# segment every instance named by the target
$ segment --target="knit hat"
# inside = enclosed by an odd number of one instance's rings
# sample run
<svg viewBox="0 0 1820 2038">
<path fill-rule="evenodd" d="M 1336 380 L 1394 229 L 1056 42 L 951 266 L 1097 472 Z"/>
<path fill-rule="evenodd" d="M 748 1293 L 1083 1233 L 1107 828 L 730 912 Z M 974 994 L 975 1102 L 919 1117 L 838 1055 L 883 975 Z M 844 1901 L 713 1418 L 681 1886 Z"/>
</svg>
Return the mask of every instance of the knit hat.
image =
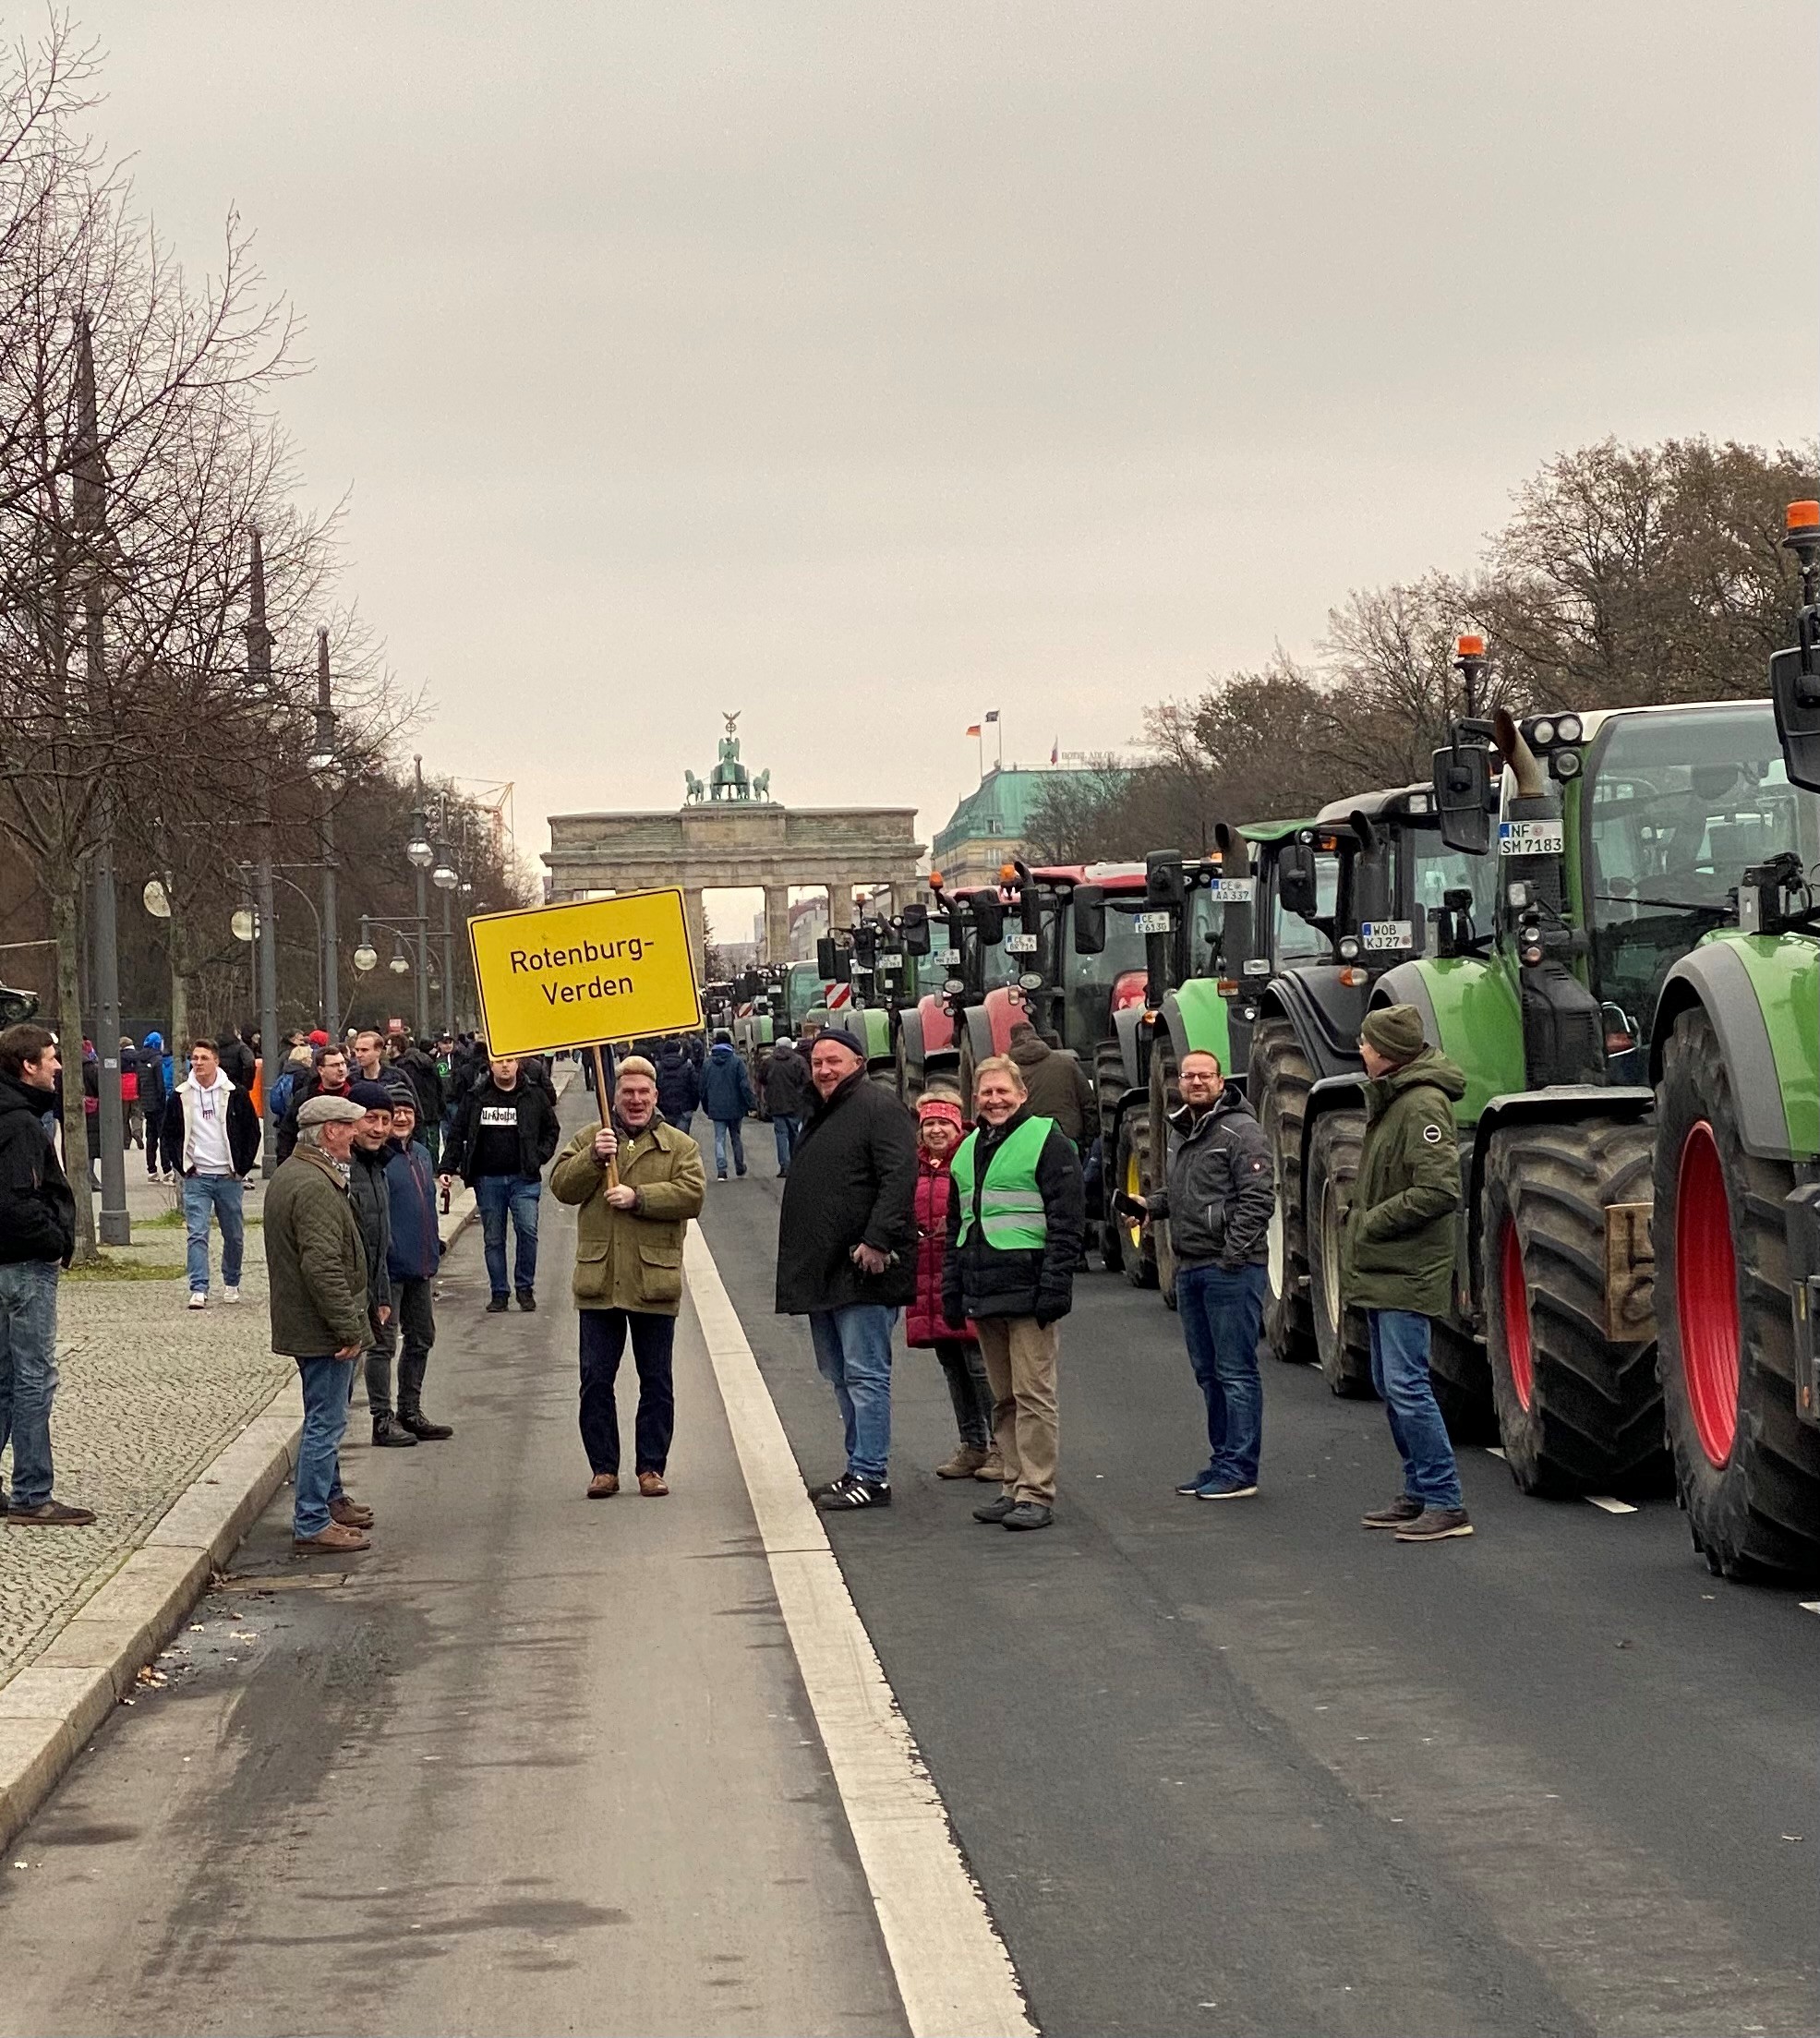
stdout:
<svg viewBox="0 0 1820 2038">
<path fill-rule="evenodd" d="M 325 1030 L 318 1029 L 310 1031 L 307 1036 L 307 1043 L 310 1047 L 318 1049 L 328 1046 L 330 1040 L 330 1034 Z"/>
<path fill-rule="evenodd" d="M 419 1100 L 408 1082 L 395 1082 L 385 1086 L 392 1111 L 404 1109 L 416 1115 L 420 1114 Z M 371 1088 L 379 1086 L 363 1083 L 356 1088 Z"/>
<path fill-rule="evenodd" d="M 867 1059 L 865 1048 L 850 1034 L 837 1027 L 828 1027 L 816 1036 L 814 1045 L 816 1049 L 829 1043 L 838 1044 L 862 1063 Z"/>
<path fill-rule="evenodd" d="M 392 1091 L 386 1084 L 373 1080 L 360 1079 L 351 1084 L 346 1093 L 349 1101 L 360 1107 L 362 1111 L 381 1110 L 390 1113 L 392 1107 Z"/>
<path fill-rule="evenodd" d="M 305 1100 L 298 1113 L 299 1127 L 309 1127 L 329 1123 L 359 1121 L 366 1115 L 364 1108 L 347 1096 L 320 1093 Z"/>
<path fill-rule="evenodd" d="M 925 1093 L 917 1103 L 916 1111 L 919 1121 L 927 1118 L 939 1118 L 951 1122 L 958 1130 L 965 1124 L 959 1101 L 952 1096 L 937 1093 Z"/>
<path fill-rule="evenodd" d="M 1403 1004 L 1375 1009 L 1368 1014 L 1360 1030 L 1364 1040 L 1394 1064 L 1401 1066 L 1414 1059 L 1427 1046 L 1421 1015 L 1414 1005 Z"/>
</svg>

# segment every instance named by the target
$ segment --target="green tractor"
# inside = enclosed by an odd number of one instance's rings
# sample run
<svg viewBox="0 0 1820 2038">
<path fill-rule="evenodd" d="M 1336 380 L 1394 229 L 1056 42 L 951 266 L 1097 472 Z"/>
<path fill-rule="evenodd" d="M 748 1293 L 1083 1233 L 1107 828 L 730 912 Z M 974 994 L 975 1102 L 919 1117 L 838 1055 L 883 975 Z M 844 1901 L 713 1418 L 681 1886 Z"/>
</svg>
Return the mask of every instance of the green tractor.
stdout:
<svg viewBox="0 0 1820 2038">
<path fill-rule="evenodd" d="M 1820 851 L 1820 611 L 1814 601 L 1820 553 L 1820 502 L 1790 506 L 1788 541 L 1802 566 L 1802 601 L 1795 645 L 1775 656 L 1770 671 L 1779 759 L 1760 738 L 1742 748 L 1721 739 L 1706 755 L 1745 759 L 1747 783 L 1739 787 L 1736 852 L 1747 858 L 1738 890 L 1736 923 L 1710 932 L 1669 970 L 1656 1011 L 1650 1051 L 1657 1101 L 1654 1187 L 1659 1366 L 1669 1448 L 1695 1546 L 1716 1574 L 1820 1576 L 1820 916 L 1808 877 Z"/>
</svg>

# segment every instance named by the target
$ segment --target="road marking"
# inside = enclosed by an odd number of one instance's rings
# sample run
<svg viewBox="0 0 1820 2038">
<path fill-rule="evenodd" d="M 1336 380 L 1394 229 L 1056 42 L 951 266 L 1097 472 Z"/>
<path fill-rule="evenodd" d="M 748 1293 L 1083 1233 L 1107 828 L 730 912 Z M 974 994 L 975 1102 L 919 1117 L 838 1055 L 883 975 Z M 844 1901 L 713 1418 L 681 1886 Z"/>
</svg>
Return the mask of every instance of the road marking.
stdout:
<svg viewBox="0 0 1820 2038">
<path fill-rule="evenodd" d="M 684 1254 L 690 1294 L 706 1343 L 782 1613 L 870 1888 L 911 2033 L 923 2038 L 1036 2038 L 1014 1969 L 951 1833 L 946 1807 L 930 1778 L 844 1582 L 751 1348 L 699 1227 L 690 1226 Z"/>
<path fill-rule="evenodd" d="M 1820 1599 L 1815 1601 L 1799 1602 L 1800 1610 L 1820 1614 Z"/>
<path fill-rule="evenodd" d="M 1507 1462 L 1507 1454 L 1503 1448 L 1495 1446 L 1484 1447 L 1488 1454 Z"/>
<path fill-rule="evenodd" d="M 1635 1513 L 1639 1511 L 1636 1506 L 1608 1495 L 1588 1495 L 1585 1497 L 1590 1504 L 1609 1513 L 1621 1515 Z"/>
</svg>

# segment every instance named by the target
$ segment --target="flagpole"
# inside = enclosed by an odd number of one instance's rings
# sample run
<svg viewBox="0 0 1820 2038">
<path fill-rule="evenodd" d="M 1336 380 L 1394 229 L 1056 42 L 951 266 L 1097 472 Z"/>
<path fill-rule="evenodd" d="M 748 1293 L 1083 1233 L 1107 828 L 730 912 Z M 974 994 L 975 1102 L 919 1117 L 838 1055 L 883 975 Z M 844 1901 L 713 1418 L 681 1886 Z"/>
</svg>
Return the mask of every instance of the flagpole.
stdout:
<svg viewBox="0 0 1820 2038">
<path fill-rule="evenodd" d="M 997 733 L 997 767 L 1002 773 L 1003 767 L 1003 732 L 1004 725 L 1001 714 L 995 723 Z"/>
</svg>

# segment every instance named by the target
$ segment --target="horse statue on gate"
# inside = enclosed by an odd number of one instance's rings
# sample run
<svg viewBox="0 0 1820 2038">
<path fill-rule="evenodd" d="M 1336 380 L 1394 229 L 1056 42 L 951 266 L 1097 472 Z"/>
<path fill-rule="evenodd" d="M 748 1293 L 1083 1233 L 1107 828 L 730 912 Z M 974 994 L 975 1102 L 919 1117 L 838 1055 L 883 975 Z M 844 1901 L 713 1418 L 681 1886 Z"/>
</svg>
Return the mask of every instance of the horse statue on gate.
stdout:
<svg viewBox="0 0 1820 2038">
<path fill-rule="evenodd" d="M 770 772 L 768 766 L 753 777 L 751 783 L 751 797 L 756 801 L 767 801 L 769 797 Z"/>
<path fill-rule="evenodd" d="M 706 796 L 706 788 L 703 781 L 691 770 L 686 769 L 684 774 L 686 790 L 685 803 L 700 803 Z"/>
</svg>

